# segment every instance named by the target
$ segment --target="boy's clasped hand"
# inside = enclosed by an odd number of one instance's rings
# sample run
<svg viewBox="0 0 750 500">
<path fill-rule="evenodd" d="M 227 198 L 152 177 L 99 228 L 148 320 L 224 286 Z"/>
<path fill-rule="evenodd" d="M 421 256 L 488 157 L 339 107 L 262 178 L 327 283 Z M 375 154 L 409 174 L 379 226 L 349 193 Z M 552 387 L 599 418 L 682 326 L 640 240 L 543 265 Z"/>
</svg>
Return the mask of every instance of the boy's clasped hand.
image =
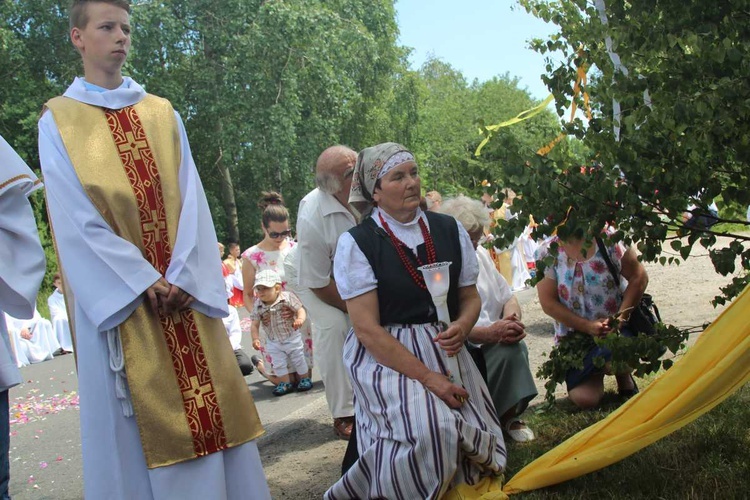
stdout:
<svg viewBox="0 0 750 500">
<path fill-rule="evenodd" d="M 182 311 L 188 308 L 194 300 L 192 296 L 175 285 L 171 284 L 161 277 L 157 281 L 146 290 L 146 294 L 152 308 L 156 312 L 160 312 L 164 314 L 170 314 Z"/>
</svg>

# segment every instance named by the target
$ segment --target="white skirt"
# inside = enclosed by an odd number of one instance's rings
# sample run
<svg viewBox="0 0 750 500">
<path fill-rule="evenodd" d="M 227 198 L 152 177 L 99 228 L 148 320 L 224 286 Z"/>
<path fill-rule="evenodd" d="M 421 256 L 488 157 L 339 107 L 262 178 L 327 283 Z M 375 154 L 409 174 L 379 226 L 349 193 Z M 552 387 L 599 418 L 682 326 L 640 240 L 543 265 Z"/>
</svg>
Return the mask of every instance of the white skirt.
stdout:
<svg viewBox="0 0 750 500">
<path fill-rule="evenodd" d="M 344 346 L 344 361 L 352 381 L 360 458 L 341 479 L 326 492 L 325 499 L 361 499 L 365 498 L 414 499 L 440 498 L 453 487 L 462 483 L 473 485 L 485 477 L 501 474 L 505 466 L 507 455 L 498 418 L 486 386 L 469 353 L 463 348 L 458 356 L 463 383 L 470 396 L 460 409 L 453 410 L 420 383 L 378 363 L 350 330 Z M 444 373 L 447 358 L 444 351 L 432 340 L 438 331 L 434 324 L 386 326 L 389 332 L 431 370 Z"/>
</svg>

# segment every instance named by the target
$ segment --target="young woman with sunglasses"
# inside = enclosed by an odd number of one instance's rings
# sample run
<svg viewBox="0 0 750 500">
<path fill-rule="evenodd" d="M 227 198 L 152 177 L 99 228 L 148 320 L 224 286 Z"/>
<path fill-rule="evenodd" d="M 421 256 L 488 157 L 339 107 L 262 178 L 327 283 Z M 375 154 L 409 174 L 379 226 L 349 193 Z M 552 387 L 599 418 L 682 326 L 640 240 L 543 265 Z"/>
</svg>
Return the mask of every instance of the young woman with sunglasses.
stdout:
<svg viewBox="0 0 750 500">
<path fill-rule="evenodd" d="M 288 211 L 284 204 L 282 195 L 276 192 L 263 192 L 258 205 L 262 211 L 262 228 L 264 232 L 264 239 L 242 253 L 242 271 L 244 287 L 244 303 L 247 310 L 252 311 L 255 299 L 254 294 L 255 277 L 258 272 L 266 269 L 270 269 L 278 273 L 282 280 L 282 290 L 286 284 L 284 277 L 284 259 L 295 244 L 290 227 Z M 266 338 L 262 324 L 260 334 L 261 345 L 260 349 L 261 357 L 253 356 L 252 360 L 258 371 L 262 375 L 275 385 L 281 380 L 276 377 L 271 364 L 271 359 L 265 348 Z M 306 322 L 301 329 L 307 364 L 312 369 L 313 364 L 312 353 L 312 343 L 309 322 Z M 293 385 L 297 383 L 295 370 L 290 370 Z"/>
</svg>

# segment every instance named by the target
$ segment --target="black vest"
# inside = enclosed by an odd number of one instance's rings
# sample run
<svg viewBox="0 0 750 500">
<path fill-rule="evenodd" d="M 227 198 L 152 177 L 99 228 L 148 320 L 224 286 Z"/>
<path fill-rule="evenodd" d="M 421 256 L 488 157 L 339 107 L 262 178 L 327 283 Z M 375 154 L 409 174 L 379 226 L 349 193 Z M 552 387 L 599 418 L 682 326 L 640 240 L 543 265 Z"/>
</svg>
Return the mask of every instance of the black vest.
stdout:
<svg viewBox="0 0 750 500">
<path fill-rule="evenodd" d="M 416 284 L 400 259 L 395 248 L 386 232 L 376 224 L 373 218 L 369 217 L 361 223 L 348 231 L 368 260 L 378 282 L 377 289 L 381 325 L 396 324 L 417 324 L 437 322 L 437 314 L 429 292 L 421 288 Z M 452 321 L 458 316 L 458 281 L 462 266 L 462 256 L 457 221 L 452 217 L 431 212 L 425 212 L 429 222 L 430 232 L 434 242 L 437 262 L 450 261 L 450 286 L 447 303 Z M 426 247 L 424 243 L 416 248 L 422 263 L 427 263 Z M 406 256 L 416 268 L 418 265 L 411 250 L 405 249 Z"/>
</svg>

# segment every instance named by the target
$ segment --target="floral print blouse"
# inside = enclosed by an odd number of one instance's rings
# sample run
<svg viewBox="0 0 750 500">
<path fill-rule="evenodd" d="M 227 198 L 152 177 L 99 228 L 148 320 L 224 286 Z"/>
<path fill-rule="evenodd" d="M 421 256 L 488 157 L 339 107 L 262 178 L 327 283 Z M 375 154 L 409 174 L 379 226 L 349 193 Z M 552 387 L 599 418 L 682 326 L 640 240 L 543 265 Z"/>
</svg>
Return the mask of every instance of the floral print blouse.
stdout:
<svg viewBox="0 0 750 500">
<path fill-rule="evenodd" d="M 545 269 L 545 277 L 554 280 L 557 284 L 557 289 L 559 301 L 574 313 L 589 320 L 594 320 L 614 315 L 619 309 L 622 299 L 622 291 L 627 282 L 621 277 L 621 288 L 618 288 L 598 247 L 595 254 L 587 260 L 579 261 L 574 257 L 567 255 L 561 244 L 557 248 L 557 254 L 553 265 Z M 625 247 L 621 242 L 613 246 L 607 247 L 607 252 L 618 273 L 621 271 L 621 260 L 625 252 Z M 561 338 L 573 330 L 555 320 L 555 343 L 559 342 Z M 549 252 L 546 244 L 544 249 L 540 253 L 540 258 L 545 256 Z M 555 241 L 560 242 L 555 238 L 548 243 Z"/>
<path fill-rule="evenodd" d="M 282 280 L 282 289 L 286 289 L 286 285 L 284 265 L 284 260 L 286 256 L 291 250 L 296 243 L 292 240 L 288 240 L 288 245 L 283 250 L 269 251 L 264 251 L 256 245 L 252 246 L 242 253 L 242 257 L 246 258 L 255 268 L 256 273 L 266 269 L 270 269 L 278 273 Z"/>
</svg>

